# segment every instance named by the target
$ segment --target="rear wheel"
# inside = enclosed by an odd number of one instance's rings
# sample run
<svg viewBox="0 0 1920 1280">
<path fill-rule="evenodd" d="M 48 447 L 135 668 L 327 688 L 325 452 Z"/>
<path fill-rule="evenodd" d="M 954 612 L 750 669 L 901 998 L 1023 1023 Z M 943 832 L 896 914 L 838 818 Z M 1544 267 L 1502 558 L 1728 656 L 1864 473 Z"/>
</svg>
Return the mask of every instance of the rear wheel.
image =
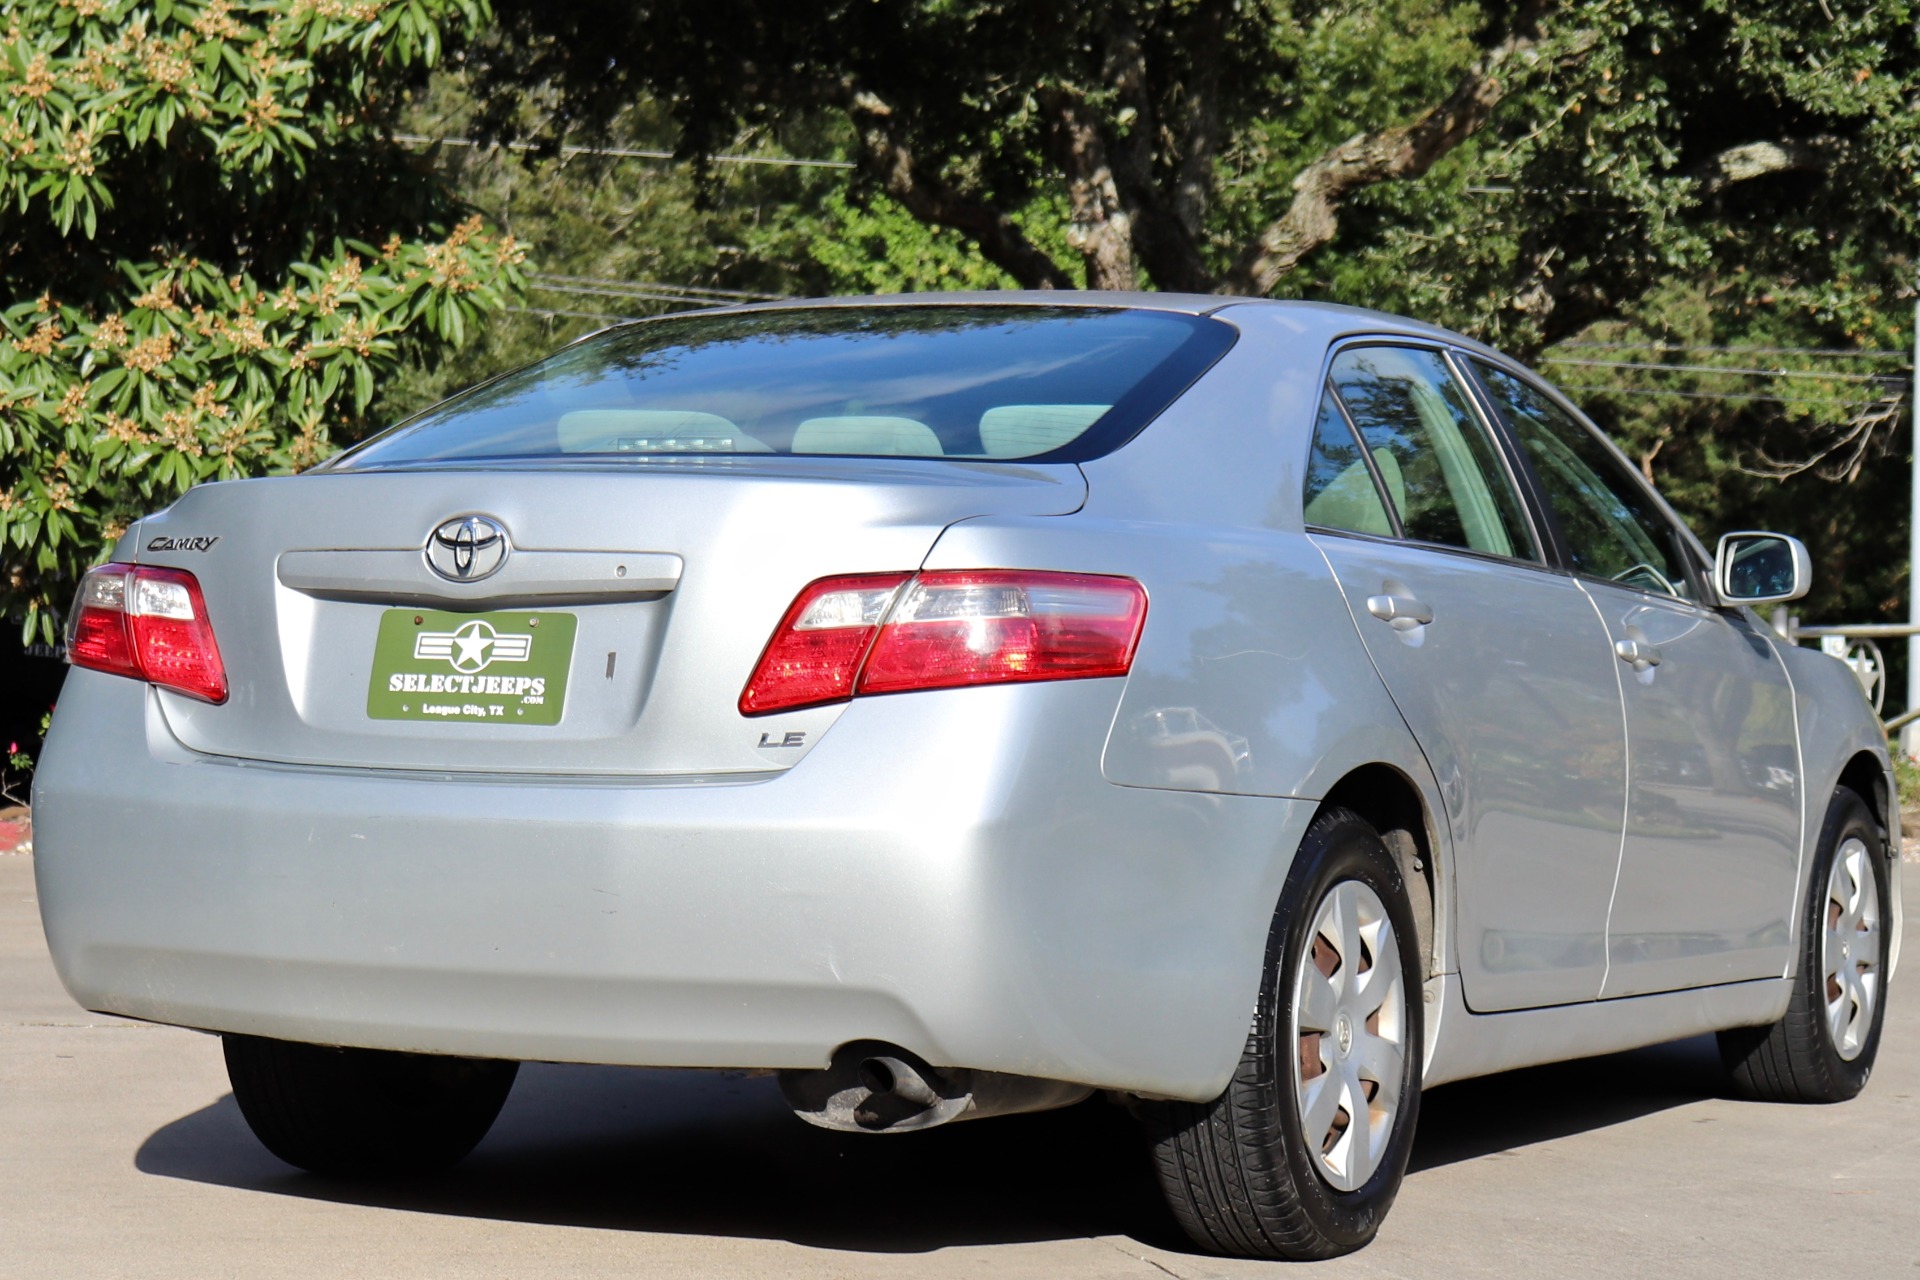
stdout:
<svg viewBox="0 0 1920 1280">
<path fill-rule="evenodd" d="M 228 1034 L 222 1042 L 234 1098 L 254 1135 L 278 1158 L 314 1173 L 378 1178 L 424 1172 L 451 1165 L 467 1155 L 483 1138 L 500 1111 L 517 1073 L 518 1063 L 348 1048 L 336 1048 Z"/>
<path fill-rule="evenodd" d="M 1422 1036 L 1420 963 L 1406 890 L 1394 860 L 1370 825 L 1348 810 L 1333 808 L 1318 816 L 1303 840 L 1270 932 L 1260 998 L 1241 1062 L 1223 1095 L 1207 1104 L 1148 1102 L 1140 1110 L 1154 1144 L 1157 1172 L 1176 1218 L 1196 1243 L 1211 1250 L 1254 1257 L 1312 1259 L 1347 1253 L 1370 1241 L 1397 1193 L 1409 1154 L 1419 1105 Z"/>
<path fill-rule="evenodd" d="M 1771 1101 L 1825 1103 L 1849 1100 L 1865 1086 L 1876 1056 L 1884 1014 L 1888 929 L 1892 916 L 1886 855 L 1877 822 L 1865 802 L 1853 791 L 1841 787 L 1832 801 L 1813 863 L 1796 976 L 1787 1013 L 1773 1026 L 1722 1031 L 1717 1038 L 1736 1090 L 1745 1097 Z"/>
</svg>

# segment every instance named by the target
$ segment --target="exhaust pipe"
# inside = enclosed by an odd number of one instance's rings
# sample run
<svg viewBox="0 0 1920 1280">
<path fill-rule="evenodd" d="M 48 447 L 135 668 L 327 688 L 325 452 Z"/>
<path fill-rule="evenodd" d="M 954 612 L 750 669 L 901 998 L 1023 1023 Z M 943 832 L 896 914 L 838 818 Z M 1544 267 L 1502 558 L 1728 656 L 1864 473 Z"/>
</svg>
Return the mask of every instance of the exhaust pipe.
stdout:
<svg viewBox="0 0 1920 1280">
<path fill-rule="evenodd" d="M 907 1050 L 881 1042 L 865 1041 L 842 1046 L 825 1069 L 780 1071 L 779 1082 L 786 1100 L 800 1118 L 819 1127 L 845 1132 L 886 1133 L 917 1131 L 964 1119 L 1048 1110 L 1077 1103 L 1093 1093 L 1089 1086 L 988 1071 L 934 1068 Z"/>
</svg>

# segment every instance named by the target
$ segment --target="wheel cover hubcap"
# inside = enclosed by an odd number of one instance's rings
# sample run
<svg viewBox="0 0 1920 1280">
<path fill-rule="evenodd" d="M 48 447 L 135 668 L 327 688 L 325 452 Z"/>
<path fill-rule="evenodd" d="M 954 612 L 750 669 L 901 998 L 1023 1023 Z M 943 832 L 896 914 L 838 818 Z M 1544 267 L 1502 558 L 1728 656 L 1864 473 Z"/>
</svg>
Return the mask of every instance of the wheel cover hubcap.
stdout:
<svg viewBox="0 0 1920 1280">
<path fill-rule="evenodd" d="M 1877 871 L 1872 853 L 1861 839 L 1854 837 L 1845 840 L 1835 852 L 1826 890 L 1823 918 L 1822 960 L 1824 1019 L 1829 1039 L 1839 1057 L 1850 1062 L 1861 1054 L 1870 1035 L 1881 991 L 1882 939 Z"/>
<path fill-rule="evenodd" d="M 1401 1106 L 1408 1014 L 1397 939 L 1381 898 L 1361 881 L 1344 881 L 1332 887 L 1317 906 L 1300 955 L 1295 957 L 1296 978 L 1292 1004 L 1293 1068 L 1296 1102 L 1306 1146 L 1320 1176 L 1338 1191 L 1354 1191 L 1364 1184 L 1379 1167 Z"/>
</svg>

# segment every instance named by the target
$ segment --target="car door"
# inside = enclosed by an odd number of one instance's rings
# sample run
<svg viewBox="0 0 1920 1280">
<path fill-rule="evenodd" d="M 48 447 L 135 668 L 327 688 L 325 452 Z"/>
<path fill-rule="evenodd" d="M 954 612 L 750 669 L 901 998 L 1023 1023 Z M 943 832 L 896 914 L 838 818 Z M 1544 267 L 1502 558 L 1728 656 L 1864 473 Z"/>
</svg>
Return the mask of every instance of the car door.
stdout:
<svg viewBox="0 0 1920 1280">
<path fill-rule="evenodd" d="M 1606 912 L 1617 868 L 1625 798 L 1624 745 L 1619 686 L 1603 625 L 1573 579 L 1549 568 L 1512 476 L 1445 353 L 1425 346 L 1367 344 L 1345 347 L 1332 361 L 1309 464 L 1304 506 L 1309 532 L 1340 584 L 1369 655 L 1433 768 L 1443 794 L 1455 855 L 1456 940 L 1464 993 L 1475 1010 L 1507 1010 L 1595 999 L 1604 978 Z"/>
<path fill-rule="evenodd" d="M 1782 662 L 1750 612 L 1715 607 L 1687 536 L 1623 459 L 1541 387 L 1510 370 L 1481 364 L 1480 382 L 1513 434 L 1551 508 L 1566 559 L 1605 619 L 1622 678 L 1628 730 L 1628 825 L 1608 932 L 1608 970 L 1603 997 L 1625 996 L 1778 975 L 1787 963 L 1800 831 L 1801 783 L 1792 689 Z"/>
</svg>

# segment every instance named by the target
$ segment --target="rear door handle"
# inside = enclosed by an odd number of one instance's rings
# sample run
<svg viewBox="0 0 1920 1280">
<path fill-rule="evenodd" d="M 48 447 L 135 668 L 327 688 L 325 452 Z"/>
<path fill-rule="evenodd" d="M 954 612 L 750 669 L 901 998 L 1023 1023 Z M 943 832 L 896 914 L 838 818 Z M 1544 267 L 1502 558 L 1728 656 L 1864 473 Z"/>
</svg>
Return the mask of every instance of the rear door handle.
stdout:
<svg viewBox="0 0 1920 1280">
<path fill-rule="evenodd" d="M 1423 602 L 1410 596 L 1390 594 L 1370 596 L 1367 601 L 1367 609 L 1375 617 L 1386 622 L 1396 631 L 1404 632 L 1429 624 L 1434 620 L 1431 608 Z"/>
<path fill-rule="evenodd" d="M 1632 639 L 1624 639 L 1615 642 L 1614 650 L 1619 659 L 1631 665 L 1636 672 L 1643 672 L 1659 665 L 1662 659 L 1658 648 L 1646 642 Z"/>
</svg>

